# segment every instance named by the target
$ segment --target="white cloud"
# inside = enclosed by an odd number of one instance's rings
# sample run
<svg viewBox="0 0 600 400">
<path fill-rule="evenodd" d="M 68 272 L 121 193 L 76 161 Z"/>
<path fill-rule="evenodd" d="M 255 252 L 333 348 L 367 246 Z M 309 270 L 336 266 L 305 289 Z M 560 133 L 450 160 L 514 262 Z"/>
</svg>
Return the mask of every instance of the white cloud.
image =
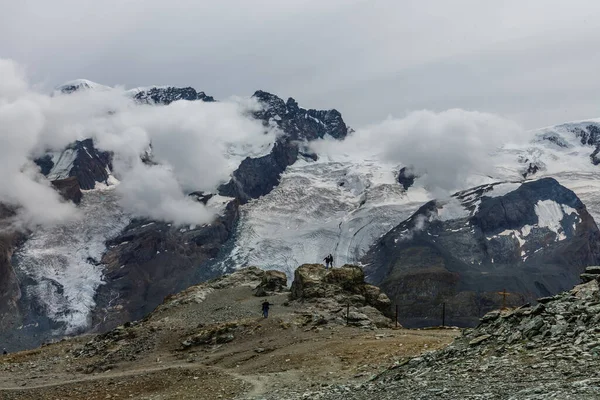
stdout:
<svg viewBox="0 0 600 400">
<path fill-rule="evenodd" d="M 19 66 L 9 60 L 0 60 L 0 202 L 21 206 L 19 221 L 29 226 L 60 221 L 77 214 L 72 205 L 61 200 L 50 184 L 31 167 L 31 158 L 49 150 L 60 150 L 73 141 L 93 137 L 99 149 L 111 151 L 115 154 L 114 171 L 122 181 L 121 193 L 125 210 L 139 216 L 176 222 L 202 223 L 209 222 L 213 216 L 203 205 L 188 199 L 185 193 L 193 190 L 214 191 L 219 183 L 225 181 L 244 156 L 265 153 L 274 139 L 274 132 L 266 132 L 261 123 L 251 118 L 248 113 L 257 105 L 249 100 L 235 100 L 213 103 L 176 101 L 168 106 L 137 105 L 119 88 L 101 91 L 82 91 L 67 95 L 50 96 L 38 93 L 29 87 Z M 149 166 L 140 162 L 139 155 L 148 148 L 152 142 L 154 158 L 163 166 Z"/>
<path fill-rule="evenodd" d="M 203 224 L 211 221 L 215 214 L 190 197 L 185 195 L 174 174 L 168 167 L 160 165 L 146 166 L 139 162 L 138 162 L 127 172 L 117 189 L 122 198 L 121 203 L 132 215 L 140 217 L 149 217 L 153 219 L 170 221 L 176 224 Z"/>
<path fill-rule="evenodd" d="M 61 200 L 59 196 L 39 174 L 29 160 L 30 153 L 40 138 L 46 119 L 38 104 L 39 96 L 27 92 L 27 84 L 18 68 L 12 61 L 0 60 L 0 201 L 12 206 L 20 206 L 18 223 L 27 225 L 41 223 L 47 224 L 55 223 L 76 215 L 75 207 Z"/>
<path fill-rule="evenodd" d="M 403 118 L 389 118 L 381 123 L 358 130 L 343 142 L 328 140 L 321 141 L 313 144 L 317 152 L 335 157 L 344 156 L 355 158 L 366 158 L 377 157 L 401 165 L 414 167 L 415 173 L 421 176 L 420 182 L 437 196 L 445 196 L 454 191 L 469 186 L 469 180 L 475 175 L 493 174 L 495 163 L 490 161 L 490 154 L 506 143 L 517 143 L 526 139 L 527 135 L 516 123 L 492 114 L 454 109 L 438 113 L 427 111 L 412 112 Z"/>
</svg>

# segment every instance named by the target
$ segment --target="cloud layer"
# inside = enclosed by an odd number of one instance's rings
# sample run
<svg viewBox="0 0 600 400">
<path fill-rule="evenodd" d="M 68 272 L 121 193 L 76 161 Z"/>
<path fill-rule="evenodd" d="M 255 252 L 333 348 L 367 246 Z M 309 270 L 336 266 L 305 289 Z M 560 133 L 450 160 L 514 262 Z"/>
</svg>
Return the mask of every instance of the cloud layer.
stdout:
<svg viewBox="0 0 600 400">
<path fill-rule="evenodd" d="M 515 143 L 525 140 L 528 135 L 520 126 L 509 120 L 492 114 L 455 109 L 438 113 L 424 110 L 410 113 L 405 118 L 390 118 L 378 124 L 359 129 L 342 143 L 326 140 L 314 144 L 315 151 L 332 157 L 367 158 L 379 158 L 395 164 L 413 167 L 423 185 L 437 196 L 443 196 L 477 182 L 469 182 L 477 175 L 493 174 L 495 165 L 489 158 L 492 153 L 505 143 Z"/>
<path fill-rule="evenodd" d="M 39 173 L 30 160 L 49 150 L 59 151 L 73 141 L 93 137 L 98 148 L 115 153 L 114 172 L 122 182 L 118 190 L 122 196 L 122 205 L 133 215 L 182 223 L 207 223 L 214 215 L 203 206 L 185 195 L 192 190 L 213 191 L 219 183 L 225 181 L 243 156 L 264 153 L 274 140 L 274 132 L 265 132 L 263 125 L 250 117 L 248 112 L 257 105 L 251 102 L 234 100 L 215 103 L 193 102 L 176 102 L 166 106 L 137 105 L 119 89 L 103 91 L 81 91 L 68 95 L 49 96 L 37 92 L 30 87 L 21 68 L 12 60 L 0 60 L 0 182 L 0 202 L 19 206 L 19 221 L 28 225 L 55 223 L 77 215 L 76 208 L 62 200 Z M 153 166 L 142 163 L 139 157 L 151 144 L 154 158 L 161 166 Z"/>
</svg>

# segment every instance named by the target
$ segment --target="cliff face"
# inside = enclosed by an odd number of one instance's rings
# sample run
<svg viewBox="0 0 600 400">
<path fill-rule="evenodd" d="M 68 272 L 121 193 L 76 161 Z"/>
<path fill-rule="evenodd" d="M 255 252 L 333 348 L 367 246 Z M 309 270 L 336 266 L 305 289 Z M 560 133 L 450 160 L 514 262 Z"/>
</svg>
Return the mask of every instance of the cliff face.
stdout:
<svg viewBox="0 0 600 400">
<path fill-rule="evenodd" d="M 18 233 L 11 231 L 6 222 L 7 219 L 14 215 L 13 211 L 0 203 L 0 334 L 7 332 L 12 331 L 20 325 L 21 321 L 21 311 L 19 305 L 21 294 L 19 283 L 11 262 L 13 252 L 17 244 L 21 237 Z"/>
<path fill-rule="evenodd" d="M 193 284 L 211 279 L 223 272 L 212 265 L 232 235 L 239 211 L 239 202 L 233 199 L 226 205 L 224 213 L 211 223 L 203 226 L 184 228 L 162 222 L 135 220 L 119 236 L 108 243 L 109 248 L 101 260 L 104 265 L 105 284 L 99 287 L 96 297 L 97 306 L 92 315 L 92 324 L 94 331 L 104 331 L 125 322 L 142 318 L 160 304 L 166 296 L 180 291 Z"/>
</svg>

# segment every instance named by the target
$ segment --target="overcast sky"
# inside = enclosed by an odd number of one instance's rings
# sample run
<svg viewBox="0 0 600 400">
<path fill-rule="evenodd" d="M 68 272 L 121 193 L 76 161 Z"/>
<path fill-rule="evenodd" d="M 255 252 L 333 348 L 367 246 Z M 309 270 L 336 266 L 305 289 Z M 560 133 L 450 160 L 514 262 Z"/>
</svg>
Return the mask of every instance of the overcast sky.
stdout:
<svg viewBox="0 0 600 400">
<path fill-rule="evenodd" d="M 600 2 L 596 0 L 451 0 L 101 0 L 0 0 L 0 57 L 11 58 L 26 66 L 30 78 L 47 88 L 75 78 L 85 78 L 104 84 L 130 87 L 167 84 L 192 86 L 220 99 L 235 95 L 248 96 L 259 88 L 285 97 L 295 97 L 303 107 L 339 109 L 348 123 L 356 127 L 380 121 L 390 115 L 400 117 L 412 110 L 426 109 L 441 111 L 452 108 L 493 112 L 513 119 L 530 129 L 575 119 L 600 117 Z"/>
</svg>

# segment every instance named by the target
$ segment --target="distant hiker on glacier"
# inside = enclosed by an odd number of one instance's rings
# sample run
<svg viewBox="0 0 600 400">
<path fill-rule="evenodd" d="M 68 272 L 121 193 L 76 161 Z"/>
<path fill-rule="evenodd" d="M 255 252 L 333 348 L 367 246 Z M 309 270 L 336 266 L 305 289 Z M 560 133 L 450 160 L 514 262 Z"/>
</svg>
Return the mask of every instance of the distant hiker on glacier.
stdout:
<svg viewBox="0 0 600 400">
<path fill-rule="evenodd" d="M 332 254 L 330 254 L 324 258 L 324 260 L 326 263 L 326 269 L 330 268 L 329 267 L 333 268 L 333 258 Z"/>
<path fill-rule="evenodd" d="M 262 304 L 262 310 L 263 316 L 264 318 L 268 318 L 269 308 L 272 304 L 270 304 L 266 299 Z"/>
</svg>

